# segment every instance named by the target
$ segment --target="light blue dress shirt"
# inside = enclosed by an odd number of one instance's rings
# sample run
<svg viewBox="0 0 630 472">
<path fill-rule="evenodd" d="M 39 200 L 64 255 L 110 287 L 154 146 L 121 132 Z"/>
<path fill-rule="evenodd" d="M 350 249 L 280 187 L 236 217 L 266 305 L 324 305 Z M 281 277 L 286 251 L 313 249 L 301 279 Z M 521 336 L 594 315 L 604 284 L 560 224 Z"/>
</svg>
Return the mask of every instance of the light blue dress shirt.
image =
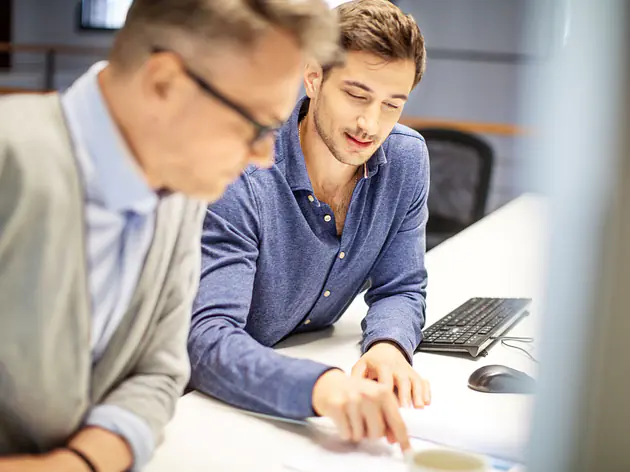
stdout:
<svg viewBox="0 0 630 472">
<path fill-rule="evenodd" d="M 62 103 L 84 182 L 87 238 L 88 274 L 92 310 L 91 343 L 93 363 L 97 363 L 105 351 L 110 340 L 128 309 L 155 230 L 155 217 L 158 200 L 156 193 L 149 187 L 108 110 L 98 83 L 98 74 L 107 64 L 102 62 L 95 65 L 63 94 Z M 154 447 L 154 439 L 147 423 L 132 412 L 111 405 L 98 405 L 92 409 L 86 420 L 86 424 L 105 428 L 125 438 L 134 453 L 134 469 L 140 469 L 151 457 Z"/>
</svg>

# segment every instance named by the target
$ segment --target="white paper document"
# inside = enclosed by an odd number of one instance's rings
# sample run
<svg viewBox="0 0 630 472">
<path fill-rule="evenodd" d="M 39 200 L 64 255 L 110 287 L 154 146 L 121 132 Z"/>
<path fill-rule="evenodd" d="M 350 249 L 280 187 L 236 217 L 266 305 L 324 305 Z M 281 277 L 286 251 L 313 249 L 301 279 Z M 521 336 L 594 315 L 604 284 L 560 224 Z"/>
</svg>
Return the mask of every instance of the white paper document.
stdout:
<svg viewBox="0 0 630 472">
<path fill-rule="evenodd" d="M 320 440 L 291 453 L 285 462 L 285 469 L 289 471 L 304 472 L 408 472 L 408 467 L 398 446 L 390 446 L 385 440 L 377 441 L 365 441 L 358 445 L 354 445 L 342 442 L 338 439 L 331 437 L 328 441 Z M 412 448 L 417 451 L 441 447 L 433 443 L 412 438 Z M 502 472 L 509 470 L 513 465 L 502 461 L 489 459 L 493 471 Z"/>
<path fill-rule="evenodd" d="M 401 409 L 401 414 L 411 437 L 458 449 L 471 451 L 517 463 L 524 462 L 529 429 L 533 397 L 525 395 L 501 395 L 485 394 L 467 400 L 466 404 L 458 404 L 448 401 L 435 400 L 432 404 L 424 409 Z M 333 433 L 337 430 L 329 418 L 313 418 L 308 421 L 320 430 Z"/>
<path fill-rule="evenodd" d="M 447 400 L 434 399 L 431 405 L 423 409 L 401 409 L 401 414 L 411 437 L 413 448 L 419 450 L 443 446 L 478 453 L 487 457 L 494 471 L 512 471 L 517 464 L 524 462 L 533 400 L 531 395 L 480 394 L 467 397 L 466 403 L 458 404 Z M 283 419 L 271 416 L 249 413 L 264 418 L 305 425 L 315 431 L 312 443 L 299 450 L 289 452 L 285 464 L 286 469 L 298 472 L 399 472 L 408 471 L 398 445 L 392 446 L 385 441 L 365 441 L 356 446 L 342 441 L 332 420 L 324 417 L 310 418 L 306 421 Z"/>
<path fill-rule="evenodd" d="M 516 462 L 524 462 L 530 426 L 530 419 L 533 403 L 533 396 L 528 395 L 483 394 L 470 399 L 464 404 L 435 400 L 431 406 L 421 410 L 400 410 L 411 436 L 455 448 L 468 450 Z"/>
</svg>

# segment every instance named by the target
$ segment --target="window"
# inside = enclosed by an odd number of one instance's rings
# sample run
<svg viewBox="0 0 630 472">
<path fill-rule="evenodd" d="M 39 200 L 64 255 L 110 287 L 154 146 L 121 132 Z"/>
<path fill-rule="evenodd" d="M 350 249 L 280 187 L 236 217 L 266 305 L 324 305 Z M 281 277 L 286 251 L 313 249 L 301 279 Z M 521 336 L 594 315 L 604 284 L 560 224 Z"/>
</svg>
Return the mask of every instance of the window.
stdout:
<svg viewBox="0 0 630 472">
<path fill-rule="evenodd" d="M 86 29 L 119 29 L 124 23 L 127 12 L 131 4 L 132 0 L 82 0 L 81 7 L 81 28 Z"/>
</svg>

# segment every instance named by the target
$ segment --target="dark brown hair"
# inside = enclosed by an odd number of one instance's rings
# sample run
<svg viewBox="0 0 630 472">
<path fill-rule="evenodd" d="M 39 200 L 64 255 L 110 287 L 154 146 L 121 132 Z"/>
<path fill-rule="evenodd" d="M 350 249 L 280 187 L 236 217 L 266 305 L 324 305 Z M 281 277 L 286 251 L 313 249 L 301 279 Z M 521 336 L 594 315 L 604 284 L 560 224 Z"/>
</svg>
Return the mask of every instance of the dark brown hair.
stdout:
<svg viewBox="0 0 630 472">
<path fill-rule="evenodd" d="M 419 83 L 424 73 L 426 64 L 426 53 L 424 39 L 418 25 L 412 16 L 404 13 L 396 6 L 387 0 L 354 0 L 337 6 L 341 38 L 339 43 L 344 51 L 355 51 L 368 52 L 389 60 L 408 59 L 414 61 L 416 68 L 414 87 Z"/>
</svg>

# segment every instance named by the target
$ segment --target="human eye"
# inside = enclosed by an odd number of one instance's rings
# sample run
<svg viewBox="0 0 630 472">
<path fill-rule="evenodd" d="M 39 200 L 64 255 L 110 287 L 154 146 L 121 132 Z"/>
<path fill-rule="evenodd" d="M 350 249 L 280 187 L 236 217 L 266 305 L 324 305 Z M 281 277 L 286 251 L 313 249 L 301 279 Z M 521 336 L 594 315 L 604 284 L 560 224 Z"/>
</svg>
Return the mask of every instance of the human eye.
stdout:
<svg viewBox="0 0 630 472">
<path fill-rule="evenodd" d="M 367 99 L 367 97 L 361 95 L 355 94 L 357 93 L 351 92 L 346 90 L 345 93 L 350 97 L 353 99 L 360 101 L 366 101 Z"/>
</svg>

